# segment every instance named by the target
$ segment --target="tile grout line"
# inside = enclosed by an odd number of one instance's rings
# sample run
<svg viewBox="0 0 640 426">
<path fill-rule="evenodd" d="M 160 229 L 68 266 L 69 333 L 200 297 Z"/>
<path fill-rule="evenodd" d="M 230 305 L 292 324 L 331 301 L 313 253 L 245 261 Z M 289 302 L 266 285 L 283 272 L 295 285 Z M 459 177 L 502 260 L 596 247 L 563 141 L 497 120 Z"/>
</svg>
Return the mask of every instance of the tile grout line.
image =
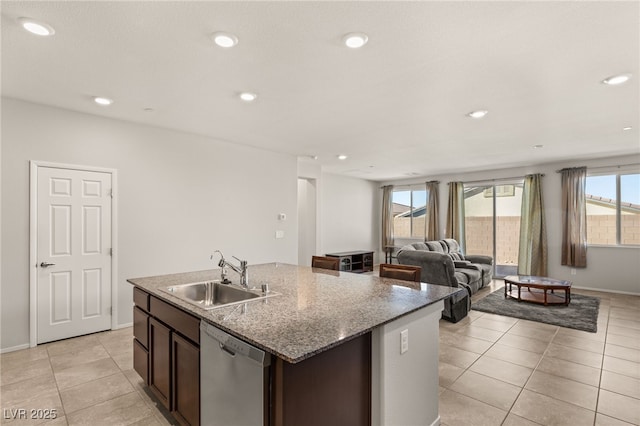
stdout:
<svg viewBox="0 0 640 426">
<path fill-rule="evenodd" d="M 532 368 L 531 372 L 524 384 L 520 388 L 518 394 L 511 405 L 508 411 L 507 418 L 512 412 L 513 408 L 524 391 L 526 386 L 542 361 L 550 346 L 552 341 L 557 335 L 559 331 L 559 328 L 557 328 L 554 333 L 552 339 L 548 342 L 546 347 L 540 358 L 536 364 L 534 368 Z M 528 420 L 534 423 L 539 424 L 539 423 L 527 418 L 526 420 Z M 513 415 L 518 416 L 514 412 Z M 504 421 L 501 423 L 504 424 Z"/>
<path fill-rule="evenodd" d="M 58 381 L 56 377 L 52 362 L 51 363 L 51 358 L 48 347 L 44 347 L 47 353 L 47 359 L 49 363 L 53 377 L 53 380 L 55 384 L 58 398 L 60 400 L 60 404 L 62 408 L 65 423 L 68 425 L 68 418 L 64 403 L 62 397 L 59 386 Z"/>
<path fill-rule="evenodd" d="M 600 371 L 598 385 L 598 391 L 596 399 L 596 403 L 594 419 L 594 426 L 596 426 L 596 422 L 597 418 L 599 405 L 600 401 L 600 397 L 602 381 L 602 377 L 604 368 L 605 355 L 606 349 L 606 343 L 608 338 L 609 328 L 609 321 L 611 312 L 610 305 L 607 314 L 607 321 L 606 330 L 602 352 L 602 358 L 600 367 Z"/>
</svg>

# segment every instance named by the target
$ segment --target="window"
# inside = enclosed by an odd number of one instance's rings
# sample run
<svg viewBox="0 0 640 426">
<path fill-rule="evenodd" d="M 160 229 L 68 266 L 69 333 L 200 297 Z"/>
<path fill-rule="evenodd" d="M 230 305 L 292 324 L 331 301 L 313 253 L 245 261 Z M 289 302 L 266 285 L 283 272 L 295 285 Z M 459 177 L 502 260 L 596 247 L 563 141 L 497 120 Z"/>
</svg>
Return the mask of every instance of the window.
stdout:
<svg viewBox="0 0 640 426">
<path fill-rule="evenodd" d="M 392 200 L 393 204 L 394 230 L 394 238 L 405 238 L 424 239 L 426 222 L 426 189 L 423 185 L 419 188 L 417 185 L 414 187 L 405 187 L 405 189 L 398 189 L 393 191 Z"/>
<path fill-rule="evenodd" d="M 592 245 L 640 245 L 640 173 L 610 173 L 587 176 L 586 184 L 587 242 Z"/>
</svg>

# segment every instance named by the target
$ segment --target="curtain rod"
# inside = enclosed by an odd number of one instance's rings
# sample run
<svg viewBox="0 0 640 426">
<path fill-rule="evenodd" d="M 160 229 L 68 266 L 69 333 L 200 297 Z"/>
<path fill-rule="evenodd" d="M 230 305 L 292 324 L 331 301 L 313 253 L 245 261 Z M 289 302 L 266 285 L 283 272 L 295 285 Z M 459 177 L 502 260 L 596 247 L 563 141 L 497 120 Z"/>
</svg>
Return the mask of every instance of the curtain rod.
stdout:
<svg viewBox="0 0 640 426">
<path fill-rule="evenodd" d="M 391 186 L 395 189 L 396 188 L 400 188 L 415 187 L 420 185 L 424 185 L 426 183 L 440 183 L 440 181 L 435 180 L 433 181 L 427 181 L 423 183 L 406 184 L 400 185 L 389 185 L 381 186 L 380 189 L 382 189 L 386 187 L 387 186 Z"/>
<path fill-rule="evenodd" d="M 587 170 L 607 169 L 608 168 L 618 168 L 630 166 L 636 166 L 640 165 L 640 163 L 628 163 L 630 164 L 614 165 L 605 166 L 589 167 L 587 165 Z M 566 168 L 558 170 L 556 170 L 556 173 L 560 173 L 565 170 L 575 169 L 576 168 L 581 168 L 579 167 L 572 167 L 570 168 Z M 584 167 L 586 166 L 581 166 Z"/>
<path fill-rule="evenodd" d="M 512 180 L 517 179 L 523 179 L 527 176 L 516 176 L 514 177 L 509 177 L 490 179 L 486 179 L 471 181 L 464 181 L 461 183 L 466 184 L 478 183 L 487 182 L 496 182 Z M 542 174 L 540 175 L 543 177 L 546 175 Z M 450 182 L 446 184 L 448 185 Z"/>
</svg>

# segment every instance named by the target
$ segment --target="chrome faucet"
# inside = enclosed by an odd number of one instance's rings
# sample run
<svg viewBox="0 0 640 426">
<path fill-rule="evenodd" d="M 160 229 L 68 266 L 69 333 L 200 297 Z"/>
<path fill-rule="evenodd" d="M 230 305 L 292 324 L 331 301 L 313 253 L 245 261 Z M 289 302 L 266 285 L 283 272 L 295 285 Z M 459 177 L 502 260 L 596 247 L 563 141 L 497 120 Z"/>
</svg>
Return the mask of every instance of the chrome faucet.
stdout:
<svg viewBox="0 0 640 426">
<path fill-rule="evenodd" d="M 240 262 L 238 267 L 232 263 L 231 263 L 226 260 L 222 252 L 218 250 L 214 252 L 220 253 L 221 258 L 218 265 L 221 269 L 221 278 L 223 283 L 228 283 L 229 282 L 226 277 L 226 268 L 229 267 L 230 268 L 240 275 L 240 285 L 243 287 L 248 289 L 248 265 L 246 260 L 241 260 L 234 256 L 233 257 Z M 213 255 L 210 256 L 213 258 Z"/>
<path fill-rule="evenodd" d="M 220 250 L 215 250 L 214 253 L 210 257 L 211 260 L 213 260 L 215 252 L 220 254 L 220 260 L 217 265 L 221 268 L 221 282 L 224 284 L 230 284 L 231 282 L 227 277 L 227 268 L 226 261 L 223 254 Z"/>
</svg>

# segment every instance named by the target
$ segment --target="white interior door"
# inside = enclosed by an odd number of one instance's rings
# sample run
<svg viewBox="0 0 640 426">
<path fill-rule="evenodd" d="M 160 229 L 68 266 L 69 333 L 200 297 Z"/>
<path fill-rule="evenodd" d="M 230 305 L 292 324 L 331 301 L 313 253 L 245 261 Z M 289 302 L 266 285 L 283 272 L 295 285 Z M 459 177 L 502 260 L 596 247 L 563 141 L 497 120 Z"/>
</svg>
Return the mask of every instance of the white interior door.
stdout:
<svg viewBox="0 0 640 426">
<path fill-rule="evenodd" d="M 111 328 L 111 275 L 112 177 L 111 173 L 52 167 L 37 167 L 37 231 L 36 244 L 37 344 L 104 330 Z"/>
</svg>

